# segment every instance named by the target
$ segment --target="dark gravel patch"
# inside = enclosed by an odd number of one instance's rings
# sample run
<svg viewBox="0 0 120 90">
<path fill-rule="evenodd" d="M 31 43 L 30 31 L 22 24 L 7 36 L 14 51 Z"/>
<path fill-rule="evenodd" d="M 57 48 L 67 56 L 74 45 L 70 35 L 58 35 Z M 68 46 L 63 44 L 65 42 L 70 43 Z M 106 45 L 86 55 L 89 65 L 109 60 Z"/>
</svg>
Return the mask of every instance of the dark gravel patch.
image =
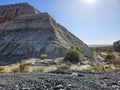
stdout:
<svg viewBox="0 0 120 90">
<path fill-rule="evenodd" d="M 77 72 L 59 71 L 62 73 L 53 73 L 55 72 L 49 73 L 31 73 L 13 74 L 0 74 L 0 90 L 120 90 L 120 72 L 118 73 L 100 73 L 102 74 L 88 73 Z M 59 72 L 58 70 L 57 72 Z"/>
</svg>

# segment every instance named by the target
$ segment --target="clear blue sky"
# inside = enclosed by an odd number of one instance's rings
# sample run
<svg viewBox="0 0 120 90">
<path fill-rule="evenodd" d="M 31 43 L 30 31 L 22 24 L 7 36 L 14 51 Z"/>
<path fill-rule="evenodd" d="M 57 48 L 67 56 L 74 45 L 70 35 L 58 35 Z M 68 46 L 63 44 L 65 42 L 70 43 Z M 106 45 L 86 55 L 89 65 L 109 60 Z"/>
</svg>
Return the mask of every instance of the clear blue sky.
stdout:
<svg viewBox="0 0 120 90">
<path fill-rule="evenodd" d="M 0 5 L 11 4 L 23 2 L 27 2 L 42 12 L 48 12 L 54 19 L 65 27 L 71 32 L 86 43 L 89 44 L 112 44 L 114 41 L 119 40 L 120 40 L 120 0 L 0 0 Z"/>
</svg>

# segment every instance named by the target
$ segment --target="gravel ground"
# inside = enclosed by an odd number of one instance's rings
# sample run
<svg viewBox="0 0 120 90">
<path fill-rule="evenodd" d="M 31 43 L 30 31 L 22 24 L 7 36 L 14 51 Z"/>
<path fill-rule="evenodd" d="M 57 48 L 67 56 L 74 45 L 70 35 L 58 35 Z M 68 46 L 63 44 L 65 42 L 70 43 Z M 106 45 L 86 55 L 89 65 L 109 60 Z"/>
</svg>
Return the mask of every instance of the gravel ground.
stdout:
<svg viewBox="0 0 120 90">
<path fill-rule="evenodd" d="M 120 72 L 116 73 L 100 73 L 78 72 L 60 71 L 52 71 L 54 72 L 44 73 L 29 73 L 7 74 L 0 74 L 0 90 L 120 90 Z"/>
</svg>

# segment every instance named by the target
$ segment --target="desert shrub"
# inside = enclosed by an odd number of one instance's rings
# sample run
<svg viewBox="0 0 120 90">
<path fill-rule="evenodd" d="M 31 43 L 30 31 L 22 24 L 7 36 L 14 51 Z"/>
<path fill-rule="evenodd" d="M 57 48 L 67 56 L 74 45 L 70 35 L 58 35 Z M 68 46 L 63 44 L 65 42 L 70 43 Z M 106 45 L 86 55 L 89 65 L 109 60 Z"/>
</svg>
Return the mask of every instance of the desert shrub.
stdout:
<svg viewBox="0 0 120 90">
<path fill-rule="evenodd" d="M 70 66 L 65 64 L 63 65 L 61 65 L 56 68 L 59 70 L 70 70 Z"/>
<path fill-rule="evenodd" d="M 67 62 L 63 64 L 58 66 L 57 69 L 60 70 L 70 70 L 72 65 L 68 60 Z"/>
<path fill-rule="evenodd" d="M 33 72 L 44 72 L 45 67 L 44 69 L 44 67 L 39 67 L 35 69 L 33 69 Z"/>
<path fill-rule="evenodd" d="M 120 60 L 114 60 L 114 65 L 118 65 L 120 68 Z"/>
<path fill-rule="evenodd" d="M 10 71 L 13 73 L 17 73 L 20 72 L 20 69 L 18 68 L 14 68 Z"/>
<path fill-rule="evenodd" d="M 0 73 L 3 73 L 5 68 L 2 66 L 0 66 Z"/>
<path fill-rule="evenodd" d="M 71 46 L 71 48 L 65 51 L 64 54 L 64 61 L 68 61 L 72 63 L 76 63 L 80 62 L 80 58 L 81 60 L 80 55 L 80 48 L 76 46 Z"/>
<path fill-rule="evenodd" d="M 105 59 L 110 59 L 111 60 L 115 59 L 115 56 L 113 54 L 109 53 L 105 56 Z"/>
<path fill-rule="evenodd" d="M 115 71 L 112 67 L 111 65 L 106 66 L 102 65 L 98 66 L 100 65 L 96 65 L 92 66 L 89 70 L 91 71 L 100 72 L 115 72 Z"/>
<path fill-rule="evenodd" d="M 0 66 L 0 71 L 4 70 L 4 67 Z"/>
<path fill-rule="evenodd" d="M 76 68 L 71 68 L 70 71 L 81 71 Z"/>
<path fill-rule="evenodd" d="M 40 55 L 41 59 L 46 59 L 48 57 L 47 54 L 42 54 Z"/>
<path fill-rule="evenodd" d="M 27 72 L 28 66 L 27 68 L 27 64 L 21 64 L 19 67 L 20 72 Z"/>
<path fill-rule="evenodd" d="M 72 66 L 72 63 L 68 61 L 65 63 L 67 66 Z"/>
<path fill-rule="evenodd" d="M 95 71 L 98 72 L 104 72 L 105 70 L 106 69 L 102 66 L 94 65 L 96 66 L 92 66 L 90 69 Z"/>
</svg>

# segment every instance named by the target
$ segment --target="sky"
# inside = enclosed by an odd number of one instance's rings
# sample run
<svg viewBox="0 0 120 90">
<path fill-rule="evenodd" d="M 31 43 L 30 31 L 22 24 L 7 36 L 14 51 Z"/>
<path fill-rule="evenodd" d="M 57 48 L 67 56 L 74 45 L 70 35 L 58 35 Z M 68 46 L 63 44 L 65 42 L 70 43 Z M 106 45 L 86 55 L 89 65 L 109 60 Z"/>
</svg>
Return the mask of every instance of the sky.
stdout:
<svg viewBox="0 0 120 90">
<path fill-rule="evenodd" d="M 44 12 L 48 12 L 55 20 L 66 28 L 72 33 L 85 43 L 89 45 L 94 44 L 113 44 L 114 41 L 120 40 L 120 0 L 0 0 L 0 5 L 12 4 L 26 2 L 38 9 L 39 11 Z"/>
</svg>

